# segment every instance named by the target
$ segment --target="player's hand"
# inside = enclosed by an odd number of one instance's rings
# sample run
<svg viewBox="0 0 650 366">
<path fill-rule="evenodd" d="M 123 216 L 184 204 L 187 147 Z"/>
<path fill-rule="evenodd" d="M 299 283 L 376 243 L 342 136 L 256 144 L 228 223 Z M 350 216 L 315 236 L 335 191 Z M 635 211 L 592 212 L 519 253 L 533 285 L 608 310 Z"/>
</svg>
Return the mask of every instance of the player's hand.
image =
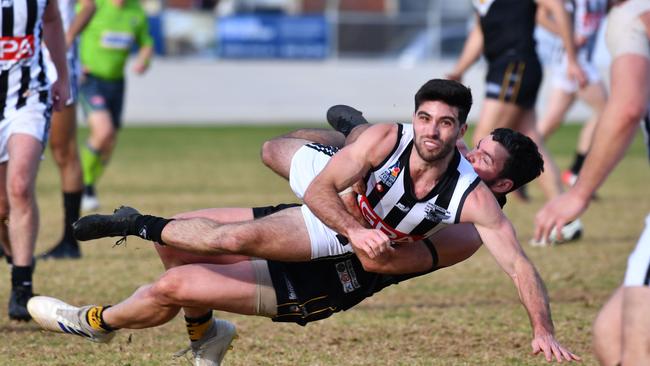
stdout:
<svg viewBox="0 0 650 366">
<path fill-rule="evenodd" d="M 446 79 L 455 81 L 460 82 L 462 81 L 463 73 L 455 71 L 451 71 L 453 72 L 450 72 L 445 75 Z"/>
<path fill-rule="evenodd" d="M 357 195 L 355 191 L 350 191 L 350 192 L 340 195 L 341 200 L 345 207 L 347 212 L 361 225 L 366 228 L 370 228 L 370 226 L 363 216 L 357 202 Z"/>
<path fill-rule="evenodd" d="M 390 240 L 386 234 L 380 230 L 374 229 L 357 229 L 348 233 L 348 238 L 355 252 L 362 251 L 367 256 L 372 259 L 386 252 L 395 250 L 391 245 Z"/>
<path fill-rule="evenodd" d="M 68 100 L 70 96 L 69 93 L 69 88 L 67 80 L 63 82 L 59 79 L 52 84 L 51 89 L 51 95 L 53 107 L 55 111 L 61 111 L 65 106 L 65 104 Z"/>
<path fill-rule="evenodd" d="M 147 70 L 149 66 L 149 63 L 147 62 L 143 62 L 143 61 L 138 59 L 138 60 L 135 61 L 133 65 L 133 70 L 135 73 L 140 75 L 145 73 Z"/>
<path fill-rule="evenodd" d="M 559 343 L 551 334 L 541 336 L 537 336 L 532 340 L 531 345 L 533 354 L 543 353 L 547 362 L 556 361 L 559 363 L 566 361 L 581 361 L 580 357 L 571 352 Z"/>
<path fill-rule="evenodd" d="M 587 43 L 587 37 L 580 35 L 575 35 L 574 39 L 574 43 L 576 48 L 579 48 L 583 46 Z"/>
<path fill-rule="evenodd" d="M 574 61 L 569 60 L 567 69 L 567 73 L 569 77 L 577 82 L 581 88 L 587 85 L 587 78 L 585 73 L 583 69 Z"/>
<path fill-rule="evenodd" d="M 561 230 L 564 225 L 580 216 L 587 208 L 589 201 L 583 199 L 571 189 L 546 203 L 538 212 L 535 219 L 535 230 L 534 237 L 535 241 L 539 241 L 548 242 L 552 230 L 556 230 L 556 234 L 559 241 L 563 240 Z"/>
</svg>

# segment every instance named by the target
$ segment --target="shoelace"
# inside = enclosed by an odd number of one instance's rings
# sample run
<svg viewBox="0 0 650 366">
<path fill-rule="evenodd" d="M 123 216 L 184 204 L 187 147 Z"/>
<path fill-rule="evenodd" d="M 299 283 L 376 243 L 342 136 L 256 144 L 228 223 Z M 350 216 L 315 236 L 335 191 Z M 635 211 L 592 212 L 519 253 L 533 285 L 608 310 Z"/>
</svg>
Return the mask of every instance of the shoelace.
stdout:
<svg viewBox="0 0 650 366">
<path fill-rule="evenodd" d="M 114 243 L 113 248 L 120 245 L 124 244 L 125 248 L 126 246 L 127 240 L 127 236 L 125 235 Z"/>
</svg>

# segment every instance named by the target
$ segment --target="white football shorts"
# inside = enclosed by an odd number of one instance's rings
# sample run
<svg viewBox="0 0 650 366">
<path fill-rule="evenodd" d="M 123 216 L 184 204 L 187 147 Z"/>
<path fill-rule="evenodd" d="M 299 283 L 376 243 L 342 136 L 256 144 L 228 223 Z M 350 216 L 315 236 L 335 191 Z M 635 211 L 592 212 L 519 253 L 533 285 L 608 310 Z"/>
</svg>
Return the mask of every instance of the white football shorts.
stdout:
<svg viewBox="0 0 650 366">
<path fill-rule="evenodd" d="M 568 93 L 575 93 L 580 89 L 579 84 L 573 79 L 569 77 L 567 72 L 568 66 L 568 59 L 565 54 L 558 63 L 553 62 L 552 69 L 553 76 L 552 85 L 556 88 L 558 88 Z M 588 50 L 582 49 L 578 51 L 578 63 L 586 75 L 588 84 L 594 84 L 601 81 L 601 77 L 598 68 L 595 64 L 593 58 L 590 61 Z"/>
<path fill-rule="evenodd" d="M 297 150 L 292 159 L 289 174 L 289 180 L 290 186 L 296 196 L 302 200 L 305 192 L 311 182 L 325 166 L 335 152 L 335 148 L 318 144 L 307 144 Z M 338 233 L 331 229 L 320 221 L 305 204 L 301 208 L 302 215 L 309 234 L 311 245 L 311 259 L 322 257 L 338 255 L 345 253 L 352 252 L 350 244 L 344 245 L 339 241 Z"/>
<path fill-rule="evenodd" d="M 609 13 L 606 34 L 606 41 L 612 60 L 624 54 L 636 54 L 650 59 L 650 41 L 640 17 L 643 12 L 650 11 L 650 2 L 646 0 L 629 0 L 617 6 L 614 6 Z"/>
<path fill-rule="evenodd" d="M 624 286 L 628 287 L 643 286 L 650 286 L 650 215 L 647 215 L 645 223 L 645 228 L 634 250 L 630 255 L 628 259 L 627 268 L 624 281 Z"/>
<path fill-rule="evenodd" d="M 9 161 L 8 143 L 11 136 L 15 134 L 26 134 L 32 136 L 42 143 L 43 148 L 47 142 L 50 123 L 51 107 L 43 103 L 27 104 L 20 109 L 11 111 L 6 118 L 0 121 L 0 164 Z"/>
</svg>

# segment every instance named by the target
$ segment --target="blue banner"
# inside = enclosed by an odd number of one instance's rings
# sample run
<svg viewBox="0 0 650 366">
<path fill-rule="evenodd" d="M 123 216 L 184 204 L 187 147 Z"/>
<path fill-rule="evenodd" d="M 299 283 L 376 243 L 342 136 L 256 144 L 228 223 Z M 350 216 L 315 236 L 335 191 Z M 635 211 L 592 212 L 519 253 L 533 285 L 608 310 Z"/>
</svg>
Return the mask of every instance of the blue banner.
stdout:
<svg viewBox="0 0 650 366">
<path fill-rule="evenodd" d="M 218 18 L 216 27 L 218 48 L 218 56 L 223 58 L 240 59 L 267 59 L 271 58 L 290 59 L 322 59 L 327 57 L 329 52 L 328 39 L 328 27 L 324 16 L 298 16 L 276 15 L 261 15 L 251 14 Z"/>
</svg>

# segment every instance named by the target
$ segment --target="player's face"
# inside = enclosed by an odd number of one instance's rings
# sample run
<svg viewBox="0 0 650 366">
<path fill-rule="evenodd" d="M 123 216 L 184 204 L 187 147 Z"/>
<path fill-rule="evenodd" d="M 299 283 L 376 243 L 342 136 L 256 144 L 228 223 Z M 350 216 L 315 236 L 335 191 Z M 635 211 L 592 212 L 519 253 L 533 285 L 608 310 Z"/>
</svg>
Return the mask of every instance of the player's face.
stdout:
<svg viewBox="0 0 650 366">
<path fill-rule="evenodd" d="M 499 143 L 493 140 L 491 135 L 490 135 L 480 140 L 475 148 L 467 154 L 466 158 L 471 164 L 478 175 L 489 187 L 499 178 L 502 171 L 509 156 L 509 154 L 505 148 Z"/>
<path fill-rule="evenodd" d="M 455 147 L 455 143 L 460 133 L 460 122 L 458 118 L 458 109 L 439 101 L 428 101 L 421 104 L 413 117 L 414 139 L 415 147 L 418 154 L 425 162 L 434 162 L 449 156 Z"/>
</svg>

